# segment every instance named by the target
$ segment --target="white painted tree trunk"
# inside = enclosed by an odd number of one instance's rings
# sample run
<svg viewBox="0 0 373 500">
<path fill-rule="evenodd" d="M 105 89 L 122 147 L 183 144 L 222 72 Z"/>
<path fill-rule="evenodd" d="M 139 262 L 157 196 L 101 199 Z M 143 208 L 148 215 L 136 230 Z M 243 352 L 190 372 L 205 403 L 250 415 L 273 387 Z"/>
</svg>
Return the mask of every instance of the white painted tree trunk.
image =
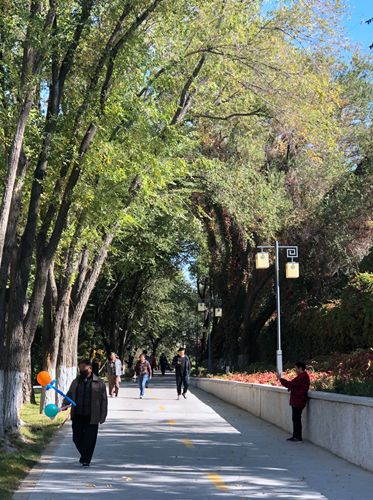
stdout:
<svg viewBox="0 0 373 500">
<path fill-rule="evenodd" d="M 58 404 L 57 392 L 52 389 L 48 390 L 42 389 L 41 393 L 40 406 L 40 413 L 43 413 L 45 406 L 49 404 Z M 47 371 L 48 371 L 52 378 L 53 379 L 51 380 L 56 379 L 56 370 L 55 368 L 53 369 L 49 367 Z"/>
<path fill-rule="evenodd" d="M 78 340 L 79 324 L 72 326 L 68 319 L 68 306 L 66 309 L 66 314 L 64 319 L 59 351 L 57 370 L 57 387 L 66 394 L 72 382 L 77 377 L 77 348 Z M 58 401 L 60 405 L 62 401 L 62 397 L 58 395 Z"/>
<path fill-rule="evenodd" d="M 66 394 L 72 382 L 77 376 L 77 365 L 68 367 L 60 365 L 57 370 L 57 387 L 61 390 Z M 63 397 L 57 394 L 58 401 L 58 405 L 61 405 Z"/>
<path fill-rule="evenodd" d="M 24 373 L 19 371 L 6 371 L 4 374 L 4 387 L 3 391 L 4 399 L 4 430 L 5 434 L 16 432 L 20 425 L 20 411 L 23 399 L 23 385 Z"/>
</svg>

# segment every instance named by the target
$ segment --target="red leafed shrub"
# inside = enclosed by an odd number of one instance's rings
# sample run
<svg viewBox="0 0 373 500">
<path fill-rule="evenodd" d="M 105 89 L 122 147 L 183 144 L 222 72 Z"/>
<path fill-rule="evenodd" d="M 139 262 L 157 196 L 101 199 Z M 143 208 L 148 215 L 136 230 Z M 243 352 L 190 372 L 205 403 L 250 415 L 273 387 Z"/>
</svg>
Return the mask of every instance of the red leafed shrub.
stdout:
<svg viewBox="0 0 373 500">
<path fill-rule="evenodd" d="M 312 361 L 308 363 L 309 370 L 308 371 L 311 382 L 311 389 L 333 392 L 372 397 L 373 395 L 373 349 L 366 350 L 358 350 L 348 354 L 335 354 L 316 361 Z M 275 371 L 259 371 L 254 373 L 235 373 L 215 376 L 215 378 L 248 383 L 279 385 Z M 290 380 L 297 375 L 294 369 L 284 371 L 283 377 Z"/>
<path fill-rule="evenodd" d="M 259 372 L 250 374 L 244 373 L 236 373 L 219 376 L 215 378 L 222 378 L 226 380 L 230 380 L 235 381 L 249 383 L 257 383 L 264 384 L 277 385 L 278 381 L 275 372 Z"/>
<path fill-rule="evenodd" d="M 264 372 L 260 372 L 248 374 L 249 373 L 235 373 L 224 375 L 215 376 L 215 378 L 240 382 L 248 383 L 265 384 L 278 386 L 282 385 L 278 382 L 276 372 L 266 371 Z M 310 371 L 309 374 L 310 376 L 311 384 L 316 381 L 331 376 L 330 373 L 322 372 L 316 372 Z M 286 370 L 283 374 L 284 378 L 290 379 L 294 378 L 296 374 L 294 370 Z"/>
</svg>

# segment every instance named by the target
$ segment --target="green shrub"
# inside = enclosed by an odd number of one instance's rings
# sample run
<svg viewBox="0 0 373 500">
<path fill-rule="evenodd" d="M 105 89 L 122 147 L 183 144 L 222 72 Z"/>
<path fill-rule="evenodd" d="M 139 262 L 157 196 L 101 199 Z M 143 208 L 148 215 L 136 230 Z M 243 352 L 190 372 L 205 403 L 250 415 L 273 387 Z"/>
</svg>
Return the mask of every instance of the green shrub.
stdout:
<svg viewBox="0 0 373 500">
<path fill-rule="evenodd" d="M 350 380 L 343 378 L 338 377 L 333 380 L 328 380 L 327 378 L 314 382 L 313 387 L 316 391 L 330 392 L 364 397 L 373 397 L 373 380 Z"/>
<path fill-rule="evenodd" d="M 367 273 L 360 273 L 351 279 L 341 293 L 340 298 L 332 300 L 320 306 L 287 309 L 283 317 L 283 349 L 286 359 L 305 358 L 335 352 L 349 352 L 358 348 L 368 348 L 373 345 L 373 274 Z M 274 328 L 275 322 L 270 326 L 260 342 L 259 350 L 261 354 L 260 359 L 267 360 L 267 355 L 263 353 L 264 349 L 270 353 L 276 338 Z M 266 338 L 270 333 L 272 345 Z"/>
</svg>

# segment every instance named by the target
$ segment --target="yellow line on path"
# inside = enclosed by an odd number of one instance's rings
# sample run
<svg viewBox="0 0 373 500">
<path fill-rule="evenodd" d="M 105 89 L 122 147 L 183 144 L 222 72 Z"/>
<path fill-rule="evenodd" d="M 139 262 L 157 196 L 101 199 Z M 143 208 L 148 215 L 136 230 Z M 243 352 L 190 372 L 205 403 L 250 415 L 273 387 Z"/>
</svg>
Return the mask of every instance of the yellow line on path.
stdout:
<svg viewBox="0 0 373 500">
<path fill-rule="evenodd" d="M 176 425 L 177 424 L 176 420 L 169 420 L 166 422 L 170 425 Z"/>
<path fill-rule="evenodd" d="M 159 409 L 162 411 L 163 411 L 167 408 L 166 407 L 162 405 L 158 407 L 160 408 Z"/>
<path fill-rule="evenodd" d="M 194 446 L 194 445 L 191 440 L 187 438 L 183 438 L 182 440 L 181 438 L 181 441 L 185 446 L 189 448 L 193 448 Z"/>
<path fill-rule="evenodd" d="M 228 487 L 224 482 L 221 476 L 217 474 L 208 474 L 207 476 L 208 478 L 214 485 L 217 489 L 226 491 L 227 489 L 228 491 Z"/>
<path fill-rule="evenodd" d="M 153 396 L 152 398 L 153 400 L 157 400 L 159 399 L 155 396 Z"/>
</svg>

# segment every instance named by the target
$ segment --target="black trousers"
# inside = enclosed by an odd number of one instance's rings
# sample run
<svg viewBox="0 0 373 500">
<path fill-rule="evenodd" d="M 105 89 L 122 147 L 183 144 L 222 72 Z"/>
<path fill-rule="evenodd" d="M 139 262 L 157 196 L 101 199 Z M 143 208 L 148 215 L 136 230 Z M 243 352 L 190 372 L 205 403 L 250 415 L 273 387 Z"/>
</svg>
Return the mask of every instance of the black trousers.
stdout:
<svg viewBox="0 0 373 500">
<path fill-rule="evenodd" d="M 293 431 L 293 437 L 298 438 L 296 439 L 302 440 L 302 416 L 303 408 L 292 407 L 292 411 Z"/>
<path fill-rule="evenodd" d="M 181 393 L 186 394 L 188 390 L 189 384 L 189 377 L 176 375 L 177 392 L 179 396 Z"/>
<path fill-rule="evenodd" d="M 82 416 L 76 415 L 72 420 L 73 441 L 75 445 L 81 456 L 81 462 L 90 464 L 93 455 L 96 443 L 98 430 L 98 424 L 90 424 L 90 416 Z"/>
</svg>

